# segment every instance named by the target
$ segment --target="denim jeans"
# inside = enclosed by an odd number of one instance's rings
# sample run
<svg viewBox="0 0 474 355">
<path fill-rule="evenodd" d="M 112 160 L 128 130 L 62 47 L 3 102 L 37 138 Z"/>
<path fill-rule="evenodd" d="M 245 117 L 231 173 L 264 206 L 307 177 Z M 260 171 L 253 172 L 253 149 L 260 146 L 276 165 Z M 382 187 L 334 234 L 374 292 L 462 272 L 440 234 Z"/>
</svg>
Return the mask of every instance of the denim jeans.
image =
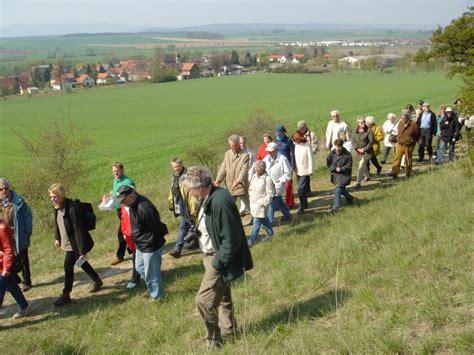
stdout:
<svg viewBox="0 0 474 355">
<path fill-rule="evenodd" d="M 8 290 L 22 310 L 28 307 L 28 303 L 16 281 L 15 275 L 11 274 L 7 276 L 3 276 L 0 272 L 0 304 L 3 304 L 3 299 L 7 289 Z"/>
<path fill-rule="evenodd" d="M 449 143 L 449 161 L 453 161 L 454 160 L 455 142 L 446 142 L 442 140 L 440 140 L 438 152 L 437 150 L 437 156 L 436 161 L 437 163 L 441 163 L 443 161 L 443 157 L 446 149 L 446 147 Z"/>
<path fill-rule="evenodd" d="M 284 203 L 282 196 L 280 195 L 276 195 L 278 196 L 274 196 L 268 210 L 267 216 L 269 221 L 271 225 L 273 225 L 274 219 L 274 214 L 278 207 L 279 208 L 285 218 L 289 218 L 291 214 L 289 209 L 285 202 Z"/>
<path fill-rule="evenodd" d="M 249 239 L 253 242 L 257 240 L 261 225 L 262 226 L 263 224 L 264 229 L 265 229 L 268 236 L 273 236 L 273 230 L 269 220 L 268 217 L 261 218 L 253 217 L 253 229 L 251 235 Z"/>
<path fill-rule="evenodd" d="M 161 264 L 163 248 L 157 250 L 152 252 L 142 252 L 137 249 L 135 257 L 136 269 L 143 279 L 144 279 L 150 294 L 153 299 L 162 298 L 164 297 L 164 291 L 162 279 L 161 274 Z"/>
<path fill-rule="evenodd" d="M 182 249 L 185 243 L 184 239 L 190 229 L 190 224 L 186 219 L 184 216 L 180 216 L 180 221 L 178 231 L 178 237 L 175 249 L 180 252 Z"/>
<path fill-rule="evenodd" d="M 342 194 L 345 198 L 346 198 L 349 203 L 351 203 L 353 198 L 347 190 L 345 186 L 336 186 L 335 194 L 334 198 L 333 209 L 338 209 L 340 206 L 340 198 Z"/>
</svg>

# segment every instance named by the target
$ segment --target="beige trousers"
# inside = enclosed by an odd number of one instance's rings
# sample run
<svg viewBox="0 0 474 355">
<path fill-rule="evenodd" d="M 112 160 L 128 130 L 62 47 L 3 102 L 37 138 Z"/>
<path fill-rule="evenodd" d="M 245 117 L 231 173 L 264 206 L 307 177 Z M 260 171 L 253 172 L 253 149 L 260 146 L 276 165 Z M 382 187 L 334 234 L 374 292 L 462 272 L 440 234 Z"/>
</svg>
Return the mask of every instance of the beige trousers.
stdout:
<svg viewBox="0 0 474 355">
<path fill-rule="evenodd" d="M 220 341 L 222 336 L 226 336 L 235 333 L 236 325 L 234 314 L 230 285 L 225 283 L 218 270 L 212 267 L 211 262 L 214 257 L 213 255 L 205 255 L 203 261 L 205 272 L 202 280 L 201 285 L 196 297 L 196 304 L 207 330 L 206 340 Z"/>
</svg>

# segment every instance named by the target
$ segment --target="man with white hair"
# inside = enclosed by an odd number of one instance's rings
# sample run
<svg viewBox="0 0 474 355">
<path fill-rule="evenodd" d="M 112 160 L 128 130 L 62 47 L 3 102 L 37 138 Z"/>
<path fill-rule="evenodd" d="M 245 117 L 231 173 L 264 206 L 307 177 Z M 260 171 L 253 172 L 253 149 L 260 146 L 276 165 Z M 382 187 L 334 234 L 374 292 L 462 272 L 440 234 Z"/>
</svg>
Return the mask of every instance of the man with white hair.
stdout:
<svg viewBox="0 0 474 355">
<path fill-rule="evenodd" d="M 350 140 L 348 132 L 348 127 L 346 123 L 342 120 L 341 120 L 339 111 L 333 110 L 331 113 L 331 119 L 328 124 L 326 131 L 326 135 L 325 148 L 330 151 L 334 145 L 334 141 L 339 138 L 339 132 L 343 131 L 346 132 L 346 140 Z"/>
<path fill-rule="evenodd" d="M 188 169 L 182 180 L 191 195 L 202 201 L 196 224 L 198 231 L 197 235 L 200 247 L 204 255 L 203 260 L 205 271 L 196 299 L 196 304 L 207 331 L 206 338 L 207 345 L 209 349 L 221 346 L 224 338 L 233 336 L 236 331 L 236 324 L 231 289 L 232 281 L 237 279 L 253 267 L 252 257 L 246 240 L 245 233 L 238 210 L 228 191 L 213 185 L 212 174 L 207 168 L 193 166 Z"/>
<path fill-rule="evenodd" d="M 285 191 L 285 186 L 286 182 L 291 180 L 291 174 L 292 172 L 288 161 L 285 156 L 278 151 L 278 147 L 276 143 L 270 142 L 267 147 L 268 155 L 263 160 L 266 165 L 266 171 L 275 186 L 275 194 L 268 210 L 268 218 L 271 224 L 273 224 L 275 211 L 278 207 L 283 215 L 280 221 L 282 222 L 289 219 L 291 215 L 290 211 L 283 199 L 282 196 Z"/>
<path fill-rule="evenodd" d="M 223 163 L 222 163 L 214 183 L 215 186 L 219 186 L 223 181 L 227 189 L 235 201 L 239 198 L 246 206 L 250 205 L 248 198 L 248 191 L 249 183 L 248 179 L 249 163 L 249 155 L 242 150 L 240 146 L 240 136 L 235 134 L 234 134 L 229 137 L 228 141 L 230 149 L 225 154 Z"/>
</svg>

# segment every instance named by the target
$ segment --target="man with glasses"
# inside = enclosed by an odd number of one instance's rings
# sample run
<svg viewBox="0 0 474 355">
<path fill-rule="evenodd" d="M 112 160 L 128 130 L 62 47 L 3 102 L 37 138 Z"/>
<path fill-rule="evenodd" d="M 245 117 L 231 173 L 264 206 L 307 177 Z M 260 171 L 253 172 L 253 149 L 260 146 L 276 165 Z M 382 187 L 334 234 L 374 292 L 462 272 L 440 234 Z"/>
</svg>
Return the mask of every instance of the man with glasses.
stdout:
<svg viewBox="0 0 474 355">
<path fill-rule="evenodd" d="M 16 256 L 20 259 L 23 267 L 22 272 L 23 279 L 22 286 L 22 291 L 25 292 L 29 290 L 32 286 L 30 269 L 28 251 L 30 244 L 30 237 L 32 233 L 32 216 L 31 209 L 25 201 L 24 198 L 15 191 L 11 189 L 11 185 L 10 181 L 4 178 L 0 178 L 0 219 L 3 219 L 14 232 L 15 252 Z"/>
<path fill-rule="evenodd" d="M 328 124 L 326 131 L 326 135 L 325 148 L 330 151 L 334 145 L 335 140 L 339 138 L 339 132 L 346 132 L 346 140 L 350 140 L 348 132 L 348 127 L 346 123 L 342 120 L 341 120 L 339 111 L 333 110 L 331 113 L 331 119 Z"/>
</svg>

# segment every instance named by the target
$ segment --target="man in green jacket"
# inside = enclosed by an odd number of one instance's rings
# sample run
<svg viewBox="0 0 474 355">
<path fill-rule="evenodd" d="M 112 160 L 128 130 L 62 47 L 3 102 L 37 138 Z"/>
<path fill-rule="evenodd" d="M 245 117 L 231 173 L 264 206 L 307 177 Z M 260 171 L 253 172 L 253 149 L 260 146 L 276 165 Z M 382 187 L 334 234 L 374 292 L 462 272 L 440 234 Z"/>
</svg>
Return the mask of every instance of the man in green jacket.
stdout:
<svg viewBox="0 0 474 355">
<path fill-rule="evenodd" d="M 197 218 L 198 238 L 200 247 L 204 255 L 203 263 L 205 268 L 205 273 L 196 297 L 196 303 L 207 330 L 207 346 L 211 348 L 221 346 L 222 338 L 235 334 L 236 328 L 231 291 L 230 282 L 240 277 L 248 270 L 252 269 L 253 263 L 238 210 L 231 195 L 224 189 L 214 186 L 211 172 L 206 168 L 194 166 L 189 168 L 183 178 L 183 182 L 191 195 L 202 202 L 200 211 Z"/>
</svg>

